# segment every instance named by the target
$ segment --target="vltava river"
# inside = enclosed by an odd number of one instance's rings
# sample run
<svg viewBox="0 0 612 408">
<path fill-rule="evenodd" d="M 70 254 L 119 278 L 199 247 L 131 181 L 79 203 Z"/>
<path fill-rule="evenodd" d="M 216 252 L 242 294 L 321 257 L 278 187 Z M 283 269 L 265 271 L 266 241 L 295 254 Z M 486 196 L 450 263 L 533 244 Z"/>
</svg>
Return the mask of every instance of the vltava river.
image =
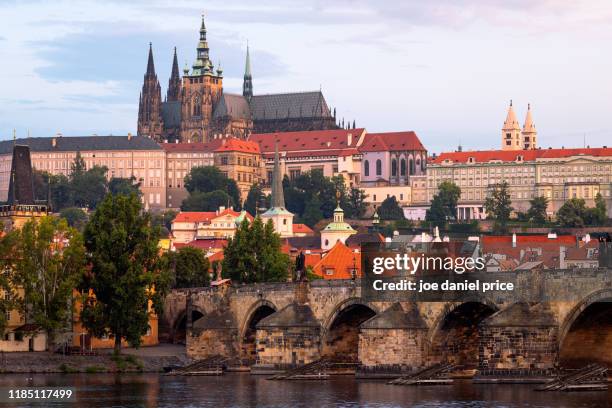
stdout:
<svg viewBox="0 0 612 408">
<path fill-rule="evenodd" d="M 450 407 L 455 408 L 472 407 L 526 407 L 541 408 L 545 407 L 592 408 L 607 407 L 612 399 L 612 392 L 542 393 L 532 391 L 532 385 L 474 385 L 467 381 L 456 381 L 454 385 L 417 387 L 387 385 L 381 381 L 357 380 L 349 376 L 336 377 L 326 381 L 268 381 L 264 377 L 245 374 L 229 374 L 219 377 L 171 377 L 154 374 L 0 374 L 0 388 L 19 386 L 60 386 L 75 387 L 78 400 L 72 403 L 16 404 L 0 404 L 9 407 L 67 406 L 72 407 L 115 407 L 120 408 L 137 407 L 277 407 L 281 408 L 306 407 Z"/>
</svg>

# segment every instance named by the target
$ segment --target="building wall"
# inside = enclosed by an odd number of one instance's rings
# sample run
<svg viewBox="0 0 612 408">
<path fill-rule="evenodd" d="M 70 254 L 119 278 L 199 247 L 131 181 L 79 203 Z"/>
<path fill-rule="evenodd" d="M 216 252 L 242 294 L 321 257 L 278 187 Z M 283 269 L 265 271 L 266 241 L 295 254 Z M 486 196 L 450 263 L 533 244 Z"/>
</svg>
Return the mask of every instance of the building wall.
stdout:
<svg viewBox="0 0 612 408">
<path fill-rule="evenodd" d="M 244 201 L 251 186 L 256 183 L 260 183 L 263 177 L 261 156 L 257 154 L 233 151 L 228 152 L 214 152 L 214 163 L 227 177 L 236 181 L 241 194 L 241 200 Z"/>
<path fill-rule="evenodd" d="M 166 153 L 166 200 L 168 208 L 180 208 L 182 201 L 189 196 L 184 184 L 184 179 L 190 172 L 192 168 L 196 167 L 209 166 L 214 165 L 214 158 L 212 152 L 202 151 L 187 151 L 183 152 L 179 151 L 170 151 Z"/>
<path fill-rule="evenodd" d="M 411 186 L 362 186 L 361 188 L 367 195 L 365 202 L 369 205 L 375 208 L 381 204 L 386 199 L 395 195 L 396 200 L 402 205 L 411 205 Z"/>
</svg>

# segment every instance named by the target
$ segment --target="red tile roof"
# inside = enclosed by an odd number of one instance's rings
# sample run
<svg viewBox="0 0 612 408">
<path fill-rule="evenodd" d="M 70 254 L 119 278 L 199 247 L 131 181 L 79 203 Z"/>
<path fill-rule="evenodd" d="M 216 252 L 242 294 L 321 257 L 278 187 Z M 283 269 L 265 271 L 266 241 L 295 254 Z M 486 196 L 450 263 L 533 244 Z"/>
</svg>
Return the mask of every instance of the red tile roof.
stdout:
<svg viewBox="0 0 612 408">
<path fill-rule="evenodd" d="M 446 160 L 450 160 L 460 163 L 467 163 L 469 158 L 473 158 L 476 163 L 494 161 L 510 162 L 517 161 L 518 156 L 522 156 L 522 161 L 534 161 L 538 159 L 556 159 L 582 155 L 590 156 L 603 157 L 612 156 L 612 148 L 577 148 L 573 149 L 548 149 L 504 151 L 504 150 L 473 151 L 451 152 L 445 152 L 434 158 L 430 158 L 430 163 L 441 164 Z"/>
<path fill-rule="evenodd" d="M 425 148 L 414 131 L 405 131 L 401 132 L 375 133 L 368 133 L 363 144 L 359 148 L 360 151 L 365 152 L 390 151 L 405 150 L 425 150 Z"/>
<path fill-rule="evenodd" d="M 294 222 L 293 227 L 293 233 L 311 234 L 314 233 L 313 230 L 306 225 L 304 224 L 295 224 Z"/>
<path fill-rule="evenodd" d="M 314 267 L 313 272 L 325 279 L 350 279 L 353 266 L 357 271 L 357 277 L 361 277 L 361 254 L 346 246 L 342 242 L 338 241 Z M 329 269 L 333 269 L 333 275 L 328 275 L 325 271 Z"/>
<path fill-rule="evenodd" d="M 224 257 L 224 253 L 223 251 L 219 251 L 207 257 L 210 263 L 211 264 L 216 261 L 223 261 Z"/>
<path fill-rule="evenodd" d="M 259 144 L 253 141 L 247 140 L 243 140 L 235 138 L 229 138 L 227 139 L 217 139 L 221 141 L 221 145 L 216 148 L 214 152 L 225 152 L 236 151 L 245 153 L 260 154 L 260 148 Z"/>
<path fill-rule="evenodd" d="M 568 245 L 576 245 L 576 237 L 572 235 L 560 235 L 555 238 L 550 238 L 546 235 L 516 235 L 517 246 L 522 245 L 545 243 L 547 244 Z M 482 243 L 483 247 L 491 245 L 508 244 L 512 244 L 512 235 L 506 235 L 502 236 L 482 236 Z"/>
<path fill-rule="evenodd" d="M 326 152 L 326 155 L 339 155 L 341 150 L 348 149 L 355 149 L 357 142 L 365 131 L 362 127 L 357 129 L 342 129 L 272 133 L 252 134 L 248 139 L 259 144 L 263 153 L 269 155 L 274 153 L 276 141 L 277 142 L 279 151 L 287 152 L 287 156 L 292 152 L 302 152 L 306 151 L 315 155 L 319 152 Z M 348 144 L 348 135 L 352 134 L 352 142 L 350 146 Z"/>
<path fill-rule="evenodd" d="M 213 218 L 217 215 L 216 212 L 179 212 L 173 221 L 173 223 L 178 222 L 190 222 L 188 223 L 197 222 L 202 222 L 207 221 Z"/>
</svg>

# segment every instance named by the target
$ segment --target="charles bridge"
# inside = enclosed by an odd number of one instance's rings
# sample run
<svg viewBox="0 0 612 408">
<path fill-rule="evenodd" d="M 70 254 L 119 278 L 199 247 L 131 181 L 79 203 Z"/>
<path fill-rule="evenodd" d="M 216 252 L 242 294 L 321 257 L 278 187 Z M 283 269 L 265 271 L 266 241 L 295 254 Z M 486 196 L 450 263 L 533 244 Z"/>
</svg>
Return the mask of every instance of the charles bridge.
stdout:
<svg viewBox="0 0 612 408">
<path fill-rule="evenodd" d="M 361 280 L 320 280 L 296 283 L 272 283 L 174 290 L 166 298 L 164 315 L 161 320 L 160 331 L 171 342 L 185 342 L 188 355 L 196 359 L 203 359 L 213 355 L 236 357 L 241 366 L 263 371 L 274 371 L 309 363 L 323 357 L 359 363 L 361 373 L 401 373 L 439 362 L 450 362 L 467 371 L 541 373 L 560 367 L 574 367 L 590 362 L 598 362 L 612 367 L 612 270 L 608 268 L 594 268 L 559 271 L 541 271 L 548 290 L 555 293 L 562 300 L 546 302 L 516 302 L 509 298 L 487 295 L 445 302 L 369 301 L 362 297 Z M 530 283 L 533 271 L 521 271 L 518 278 Z"/>
</svg>

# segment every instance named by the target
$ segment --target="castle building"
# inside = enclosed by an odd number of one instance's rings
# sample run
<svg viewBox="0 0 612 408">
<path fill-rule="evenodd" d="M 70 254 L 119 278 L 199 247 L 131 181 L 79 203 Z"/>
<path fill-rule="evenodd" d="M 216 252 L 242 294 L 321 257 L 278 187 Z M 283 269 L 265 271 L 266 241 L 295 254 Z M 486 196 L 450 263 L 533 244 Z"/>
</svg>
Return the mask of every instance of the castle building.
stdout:
<svg viewBox="0 0 612 408">
<path fill-rule="evenodd" d="M 176 51 L 174 53 L 172 69 L 165 100 L 161 101 L 161 89 L 155 71 L 151 46 L 140 99 L 138 119 L 138 135 L 150 137 L 158 141 L 165 140 L 175 140 L 197 142 L 206 142 L 218 137 L 233 137 L 245 139 L 252 133 L 329 129 L 337 129 L 336 120 L 325 100 L 321 91 L 255 95 L 254 90 L 249 48 L 247 47 L 242 95 L 223 92 L 223 70 L 219 64 L 216 69 L 211 61 L 204 18 L 202 18 L 195 62 L 190 69 L 186 67 L 181 78 L 179 72 Z"/>
<path fill-rule="evenodd" d="M 502 150 L 525 150 L 536 149 L 537 145 L 536 141 L 537 133 L 533 120 L 530 105 L 529 103 L 525 121 L 522 131 L 513 108 L 512 100 L 510 102 L 506 119 L 504 122 L 502 129 Z"/>
</svg>

